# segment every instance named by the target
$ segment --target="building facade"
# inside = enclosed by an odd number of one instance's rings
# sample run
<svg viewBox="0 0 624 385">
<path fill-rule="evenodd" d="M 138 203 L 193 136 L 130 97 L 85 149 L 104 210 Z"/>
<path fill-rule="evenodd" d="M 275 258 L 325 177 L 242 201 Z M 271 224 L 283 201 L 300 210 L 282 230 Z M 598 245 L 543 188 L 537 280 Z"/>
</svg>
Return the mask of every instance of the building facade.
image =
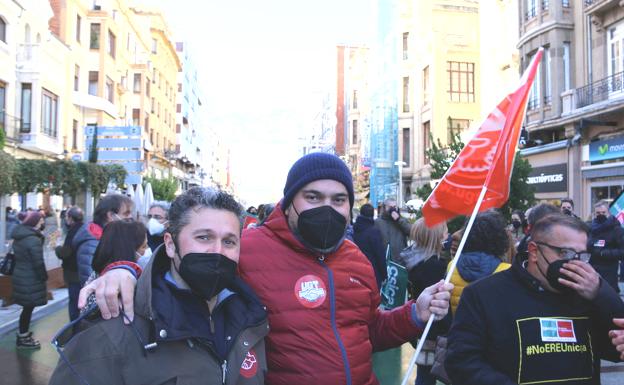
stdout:
<svg viewBox="0 0 624 385">
<path fill-rule="evenodd" d="M 624 10 L 617 1 L 599 0 L 541 2 L 527 0 L 519 2 L 520 36 L 518 46 L 524 67 L 540 46 L 545 48 L 539 74 L 530 95 L 525 122 L 528 135 L 525 148 L 521 152 L 535 168 L 529 182 L 536 186 L 538 200 L 559 203 L 561 198 L 572 198 L 575 202 L 576 213 L 584 219 L 589 219 L 593 210 L 593 204 L 602 199 L 612 200 L 621 192 L 624 185 L 624 116 L 624 89 L 623 85 L 624 64 Z"/>
</svg>

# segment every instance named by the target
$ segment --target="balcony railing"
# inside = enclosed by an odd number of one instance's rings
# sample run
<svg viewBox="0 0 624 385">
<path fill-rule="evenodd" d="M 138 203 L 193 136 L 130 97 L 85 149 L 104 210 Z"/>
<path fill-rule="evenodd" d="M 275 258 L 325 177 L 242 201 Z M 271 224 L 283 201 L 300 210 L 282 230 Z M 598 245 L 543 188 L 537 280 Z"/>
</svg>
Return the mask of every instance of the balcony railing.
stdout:
<svg viewBox="0 0 624 385">
<path fill-rule="evenodd" d="M 624 72 L 621 72 L 599 80 L 593 83 L 575 90 L 576 108 L 580 108 L 602 101 L 609 99 L 611 97 L 624 95 Z"/>
</svg>

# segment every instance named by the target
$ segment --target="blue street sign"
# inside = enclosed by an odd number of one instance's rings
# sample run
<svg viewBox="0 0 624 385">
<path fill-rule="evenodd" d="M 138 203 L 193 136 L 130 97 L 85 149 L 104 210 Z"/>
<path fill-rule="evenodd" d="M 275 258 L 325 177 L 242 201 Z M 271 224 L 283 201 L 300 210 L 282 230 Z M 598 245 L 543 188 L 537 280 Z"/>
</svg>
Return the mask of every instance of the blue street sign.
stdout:
<svg viewBox="0 0 624 385">
<path fill-rule="evenodd" d="M 142 138 L 128 138 L 130 139 L 122 138 L 98 138 L 97 143 L 97 147 L 100 148 L 142 148 Z M 88 148 L 91 145 L 93 136 L 87 136 L 86 143 Z"/>
<path fill-rule="evenodd" d="M 126 184 L 138 184 L 142 183 L 142 175 L 138 174 L 127 174 L 125 181 Z"/>
<path fill-rule="evenodd" d="M 98 137 L 124 136 L 139 137 L 141 136 L 141 126 L 97 126 Z M 96 126 L 85 126 L 85 135 L 89 136 L 93 136 Z"/>
<path fill-rule="evenodd" d="M 103 151 L 99 150 L 98 153 L 98 161 L 119 160 L 119 161 L 130 160 L 140 160 L 142 155 L 142 151 L 138 150 L 116 151 Z M 88 151 L 85 155 L 85 158 L 88 158 Z"/>
</svg>

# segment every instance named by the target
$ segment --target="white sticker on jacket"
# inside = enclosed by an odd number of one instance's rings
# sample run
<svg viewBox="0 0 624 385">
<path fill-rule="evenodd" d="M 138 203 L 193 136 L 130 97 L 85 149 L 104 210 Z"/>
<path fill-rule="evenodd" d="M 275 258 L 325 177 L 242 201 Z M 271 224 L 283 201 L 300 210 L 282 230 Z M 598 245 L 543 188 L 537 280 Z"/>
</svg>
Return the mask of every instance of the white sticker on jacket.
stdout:
<svg viewBox="0 0 624 385">
<path fill-rule="evenodd" d="M 294 292 L 297 299 L 302 305 L 308 308 L 315 308 L 322 305 L 325 300 L 327 292 L 324 282 L 317 276 L 313 275 L 305 275 L 297 281 L 294 288 Z"/>
<path fill-rule="evenodd" d="M 574 329 L 574 321 L 569 319 L 540 318 L 541 338 L 543 342 L 577 342 Z"/>
</svg>

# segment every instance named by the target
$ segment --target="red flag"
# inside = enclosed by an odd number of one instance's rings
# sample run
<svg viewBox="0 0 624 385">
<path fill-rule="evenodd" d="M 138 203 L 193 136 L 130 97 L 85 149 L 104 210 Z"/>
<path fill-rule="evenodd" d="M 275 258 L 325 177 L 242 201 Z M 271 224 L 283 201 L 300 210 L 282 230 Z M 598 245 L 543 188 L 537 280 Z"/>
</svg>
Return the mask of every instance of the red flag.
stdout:
<svg viewBox="0 0 624 385">
<path fill-rule="evenodd" d="M 432 226 L 460 215 L 470 215 L 485 184 L 487 191 L 478 212 L 501 206 L 507 201 L 509 194 L 509 183 L 528 96 L 544 49 L 540 49 L 521 78 L 520 85 L 516 90 L 504 98 L 490 114 L 472 139 L 467 143 L 442 179 L 428 198 L 422 209 L 427 226 Z"/>
</svg>

